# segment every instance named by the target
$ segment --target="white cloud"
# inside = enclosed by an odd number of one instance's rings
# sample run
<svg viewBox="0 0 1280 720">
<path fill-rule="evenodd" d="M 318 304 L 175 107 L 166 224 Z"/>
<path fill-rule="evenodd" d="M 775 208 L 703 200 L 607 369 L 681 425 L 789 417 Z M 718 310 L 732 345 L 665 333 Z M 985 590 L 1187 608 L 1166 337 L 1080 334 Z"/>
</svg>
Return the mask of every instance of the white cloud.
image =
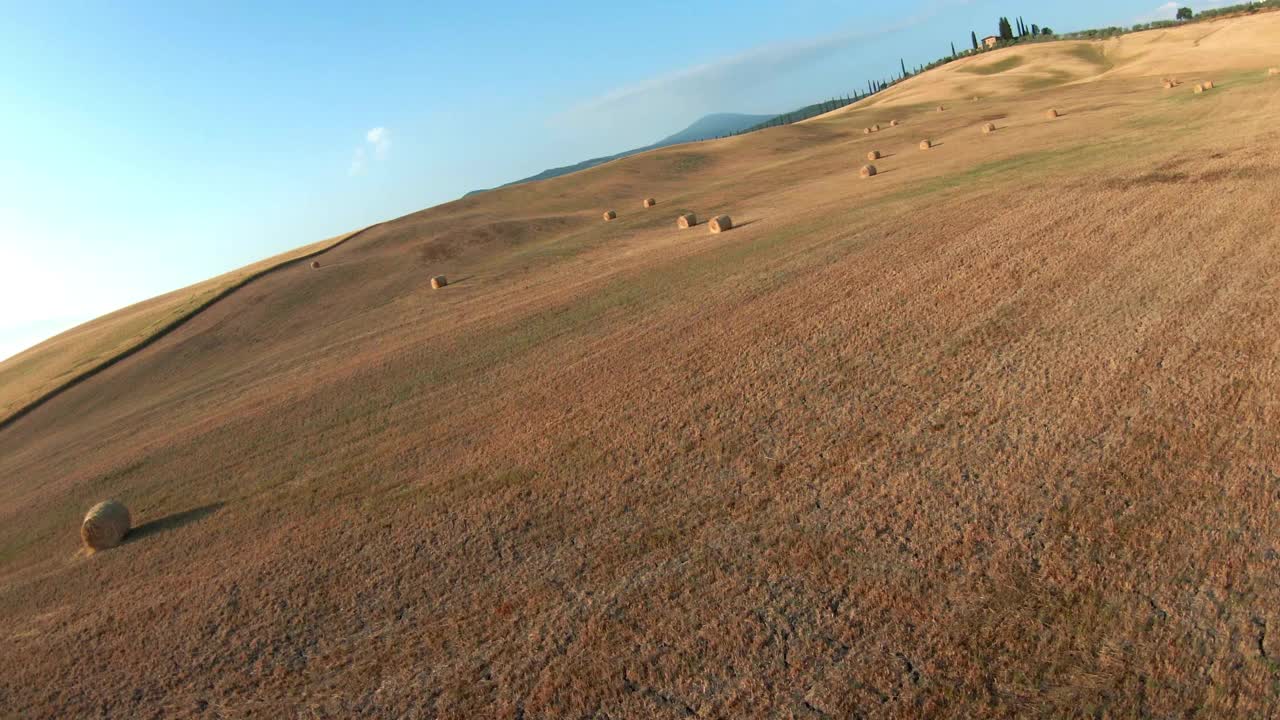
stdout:
<svg viewBox="0 0 1280 720">
<path fill-rule="evenodd" d="M 349 176 L 355 176 L 363 174 L 366 168 L 366 153 L 364 147 L 356 147 L 354 151 L 351 163 L 348 172 Z"/>
<path fill-rule="evenodd" d="M 368 167 L 368 162 L 371 148 L 372 155 L 378 160 L 386 160 L 391 147 L 391 135 L 388 129 L 380 126 L 368 130 L 365 134 L 365 145 L 356 146 L 348 172 L 351 177 L 363 174 Z"/>
<path fill-rule="evenodd" d="M 727 94 L 731 97 L 743 89 L 777 79 L 879 35 L 903 30 L 924 23 L 949 6 L 970 4 L 973 0 L 931 0 L 913 15 L 892 26 L 875 30 L 852 29 L 803 40 L 759 46 L 733 56 L 676 71 L 615 89 L 577 105 L 563 114 L 562 119 L 593 124 L 599 122 L 599 114 L 619 117 L 645 108 L 708 104 L 715 105 Z"/>
</svg>

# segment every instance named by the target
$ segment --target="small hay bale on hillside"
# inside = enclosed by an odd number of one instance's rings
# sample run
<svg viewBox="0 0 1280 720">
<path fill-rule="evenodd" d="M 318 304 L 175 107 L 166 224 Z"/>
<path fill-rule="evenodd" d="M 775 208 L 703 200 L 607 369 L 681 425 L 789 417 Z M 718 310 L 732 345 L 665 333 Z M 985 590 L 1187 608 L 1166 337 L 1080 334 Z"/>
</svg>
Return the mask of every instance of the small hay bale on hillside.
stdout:
<svg viewBox="0 0 1280 720">
<path fill-rule="evenodd" d="M 926 139 L 919 142 L 919 150 L 929 150 L 932 146 L 931 140 Z"/>
<path fill-rule="evenodd" d="M 431 278 L 431 285 L 432 289 L 440 289 L 448 285 L 448 282 L 445 275 L 439 275 Z"/>
<path fill-rule="evenodd" d="M 877 168 L 871 164 L 866 164 L 860 170 L 860 177 L 867 178 L 877 175 Z"/>
<path fill-rule="evenodd" d="M 1268 69 L 1267 74 L 1269 76 L 1275 76 L 1280 75 L 1280 68 L 1274 67 Z"/>
<path fill-rule="evenodd" d="M 982 125 L 982 134 L 990 134 L 996 131 L 996 127 L 993 123 L 989 122 Z"/>
<path fill-rule="evenodd" d="M 695 213 L 686 213 L 679 216 L 677 220 L 677 225 L 678 229 L 687 229 L 697 224 L 697 219 Z"/>
<path fill-rule="evenodd" d="M 871 127 L 873 133 L 876 132 L 880 131 L 881 128 L 879 124 L 873 124 Z"/>
<path fill-rule="evenodd" d="M 1174 85 L 1171 81 L 1165 81 L 1163 84 L 1164 89 L 1171 89 L 1175 86 Z"/>
<path fill-rule="evenodd" d="M 877 160 L 881 158 L 881 153 L 877 150 L 872 150 L 867 153 L 867 160 L 872 161 Z"/>
<path fill-rule="evenodd" d="M 1210 90 L 1215 88 L 1213 81 L 1205 81 L 1203 84 L 1204 90 Z"/>
<path fill-rule="evenodd" d="M 945 106 L 941 105 L 940 104 L 937 108 L 938 113 L 939 112 L 943 112 L 946 110 Z"/>
<path fill-rule="evenodd" d="M 871 128 L 868 126 L 869 127 L 864 127 L 864 134 L 867 135 L 871 134 L 872 132 Z"/>
<path fill-rule="evenodd" d="M 734 226 L 729 215 L 719 215 L 711 220 L 709 224 L 710 232 L 714 234 L 729 230 Z"/>
<path fill-rule="evenodd" d="M 615 211 L 610 210 L 603 213 L 603 220 L 607 222 L 616 219 L 617 215 Z"/>
<path fill-rule="evenodd" d="M 652 198 L 645 198 L 642 204 L 644 208 L 650 208 L 656 206 L 656 199 Z"/>
<path fill-rule="evenodd" d="M 318 269 L 321 267 L 321 263 L 317 260 L 310 262 L 310 267 L 313 269 Z"/>
<path fill-rule="evenodd" d="M 1047 119 L 1055 119 L 1059 117 L 1059 112 L 1055 109 L 1050 109 L 1046 111 L 1045 115 Z"/>
<path fill-rule="evenodd" d="M 118 546 L 131 528 L 131 517 L 128 509 L 118 500 L 110 499 L 98 503 L 90 509 L 83 519 L 80 531 L 83 542 L 92 552 Z"/>
<path fill-rule="evenodd" d="M 890 122 L 890 126 L 895 127 L 899 125 L 899 121 L 895 119 Z"/>
<path fill-rule="evenodd" d="M 1200 94 L 1204 92 L 1206 88 L 1204 84 L 1197 84 L 1193 89 L 1194 94 Z"/>
</svg>

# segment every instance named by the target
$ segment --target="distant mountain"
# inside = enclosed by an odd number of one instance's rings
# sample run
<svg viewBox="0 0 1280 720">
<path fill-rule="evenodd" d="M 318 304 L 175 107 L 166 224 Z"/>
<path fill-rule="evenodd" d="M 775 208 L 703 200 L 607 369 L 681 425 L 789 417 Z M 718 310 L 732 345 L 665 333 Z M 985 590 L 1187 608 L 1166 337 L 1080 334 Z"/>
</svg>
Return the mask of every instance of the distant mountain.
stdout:
<svg viewBox="0 0 1280 720">
<path fill-rule="evenodd" d="M 759 124 L 776 117 L 775 115 L 752 115 L 729 113 L 717 113 L 704 116 L 683 130 L 660 141 L 647 149 L 713 138 L 731 134 Z"/>
<path fill-rule="evenodd" d="M 571 165 L 545 170 L 535 175 L 498 186 L 503 187 L 556 177 L 587 169 L 607 162 L 643 152 L 672 145 L 714 138 L 748 129 L 776 117 L 775 115 L 753 115 L 729 113 L 717 113 L 702 117 L 686 128 L 653 144 L 608 156 L 590 159 Z M 476 190 L 466 194 L 467 196 L 487 190 Z"/>
</svg>

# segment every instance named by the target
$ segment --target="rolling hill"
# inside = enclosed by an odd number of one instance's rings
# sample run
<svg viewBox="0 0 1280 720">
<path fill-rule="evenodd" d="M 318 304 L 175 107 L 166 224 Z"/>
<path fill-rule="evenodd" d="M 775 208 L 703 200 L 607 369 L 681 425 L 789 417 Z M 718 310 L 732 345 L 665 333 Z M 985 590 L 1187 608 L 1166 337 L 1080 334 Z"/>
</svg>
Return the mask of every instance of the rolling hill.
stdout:
<svg viewBox="0 0 1280 720">
<path fill-rule="evenodd" d="M 571 165 L 558 167 L 545 170 L 535 175 L 500 186 L 504 187 L 557 177 L 594 167 L 615 160 L 664 147 L 714 138 L 745 130 L 774 117 L 773 115 L 752 115 L 729 113 L 718 113 L 704 116 L 686 128 L 653 144 L 607 156 L 590 159 Z M 477 190 L 467 193 L 468 196 L 488 190 Z"/>
<path fill-rule="evenodd" d="M 1280 76 L 1280 12 L 1090 41 L 1023 45 L 953 62 L 832 114 L 747 135 L 651 150 L 573 174 L 484 192 L 372 227 L 320 254 L 321 268 L 294 262 L 243 284 L 160 337 L 0 428 L 0 714 L 18 717 L 196 717 L 665 718 L 1276 717 L 1280 703 L 1280 240 L 1274 199 L 1280 194 Z M 78 521 L 89 505 L 116 496 L 132 508 L 136 528 L 121 547 L 89 556 L 79 550 Z M 675 229 L 682 211 L 733 216 L 734 230 Z M 102 357 L 98 342 L 67 345 L 64 368 Z M 115 335 L 110 315 L 79 332 Z M 873 149 L 878 175 L 858 178 Z"/>
</svg>

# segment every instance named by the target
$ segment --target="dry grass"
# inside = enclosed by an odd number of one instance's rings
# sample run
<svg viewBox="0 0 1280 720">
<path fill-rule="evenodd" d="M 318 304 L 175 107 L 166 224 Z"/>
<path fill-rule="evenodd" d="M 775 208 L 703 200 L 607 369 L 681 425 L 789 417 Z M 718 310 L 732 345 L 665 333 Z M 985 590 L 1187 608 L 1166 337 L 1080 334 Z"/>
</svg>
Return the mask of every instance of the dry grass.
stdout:
<svg viewBox="0 0 1280 720">
<path fill-rule="evenodd" d="M 484 193 L 384 224 L 334 251 L 323 274 L 298 265 L 249 284 L 178 330 L 0 432 L 0 716 L 220 717 L 661 718 L 1276 717 L 1280 709 L 1280 467 L 1280 310 L 1276 93 L 1256 70 L 1280 24 L 1265 16 L 1127 36 L 1104 46 L 1115 68 L 1096 78 L 1023 95 L 1021 79 L 1074 62 L 1055 42 L 1019 49 L 1021 64 L 995 75 L 928 72 L 865 102 L 796 126 L 639 155 L 567 177 Z M 593 203 L 622 207 L 647 194 L 672 198 L 673 210 L 732 208 L 737 228 L 691 241 L 660 214 L 637 213 L 603 225 Z M 115 495 L 147 521 L 118 549 L 82 559 L 76 529 L 86 506 Z M 1166 96 L 1150 79 L 1174 72 L 1222 77 L 1213 97 Z M 848 183 L 849 162 L 877 146 L 887 154 L 875 182 Z M 913 124 L 912 136 L 859 137 L 859 129 L 891 113 Z M 972 127 L 1003 114 L 1001 142 L 971 142 Z M 978 91 L 989 100 L 935 114 L 936 103 Z M 466 280 L 434 294 L 420 280 L 435 273 Z M 915 136 L 939 140 L 938 153 L 911 153 Z M 1040 122 L 1048 105 L 1071 109 L 1062 122 Z"/>
</svg>

